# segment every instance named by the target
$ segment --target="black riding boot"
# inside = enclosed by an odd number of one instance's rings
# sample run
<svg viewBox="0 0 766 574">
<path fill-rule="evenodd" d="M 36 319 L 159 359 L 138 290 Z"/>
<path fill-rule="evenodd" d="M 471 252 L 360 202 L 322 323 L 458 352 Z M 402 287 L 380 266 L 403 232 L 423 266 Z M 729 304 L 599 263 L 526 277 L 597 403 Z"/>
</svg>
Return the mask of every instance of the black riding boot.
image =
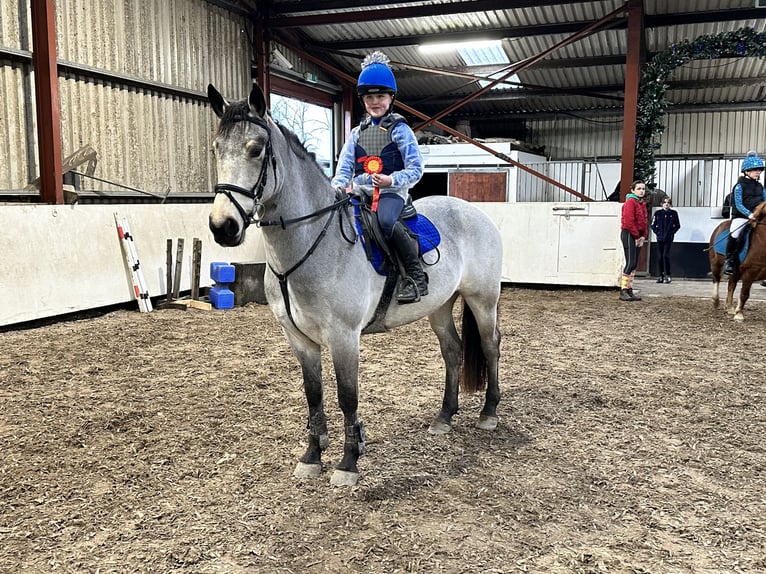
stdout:
<svg viewBox="0 0 766 574">
<path fill-rule="evenodd" d="M 730 275 L 734 273 L 737 267 L 737 260 L 738 256 L 737 251 L 739 240 L 729 235 L 727 239 L 725 250 L 725 260 L 723 270 L 723 274 Z"/>
<path fill-rule="evenodd" d="M 398 303 L 405 304 L 419 301 L 421 297 L 428 294 L 427 280 L 419 259 L 417 243 L 408 233 L 400 221 L 394 225 L 390 242 L 397 252 L 403 263 L 406 274 L 401 280 L 397 298 Z"/>
</svg>

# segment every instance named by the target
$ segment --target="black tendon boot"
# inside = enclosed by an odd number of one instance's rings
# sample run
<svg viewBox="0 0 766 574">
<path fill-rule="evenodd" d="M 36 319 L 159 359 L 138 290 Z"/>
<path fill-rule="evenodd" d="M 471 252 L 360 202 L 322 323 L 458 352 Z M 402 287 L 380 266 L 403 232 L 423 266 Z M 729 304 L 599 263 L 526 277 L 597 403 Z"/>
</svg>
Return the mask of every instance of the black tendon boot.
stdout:
<svg viewBox="0 0 766 574">
<path fill-rule="evenodd" d="M 408 233 L 400 221 L 394 225 L 390 242 L 402 260 L 406 276 L 402 278 L 397 296 L 398 303 L 405 304 L 419 301 L 421 297 L 428 294 L 427 280 L 419 260 L 417 243 Z"/>
<path fill-rule="evenodd" d="M 725 260 L 723 270 L 723 274 L 730 275 L 734 273 L 737 267 L 737 255 L 738 239 L 728 235 L 725 251 Z"/>
</svg>

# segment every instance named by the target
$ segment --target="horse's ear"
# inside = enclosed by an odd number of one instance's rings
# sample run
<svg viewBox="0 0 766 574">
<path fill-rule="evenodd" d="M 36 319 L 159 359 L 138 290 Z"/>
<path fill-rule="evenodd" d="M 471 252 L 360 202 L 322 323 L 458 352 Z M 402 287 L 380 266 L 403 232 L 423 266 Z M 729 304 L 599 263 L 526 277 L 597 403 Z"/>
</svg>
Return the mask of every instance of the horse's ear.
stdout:
<svg viewBox="0 0 766 574">
<path fill-rule="evenodd" d="M 265 97 L 262 90 L 258 85 L 254 83 L 250 94 L 248 100 L 251 112 L 254 115 L 261 118 L 265 117 L 267 110 Z"/>
<path fill-rule="evenodd" d="M 208 98 L 215 114 L 220 118 L 222 117 L 225 108 L 229 106 L 229 102 L 222 96 L 212 84 L 209 84 L 207 92 L 208 94 Z"/>
</svg>

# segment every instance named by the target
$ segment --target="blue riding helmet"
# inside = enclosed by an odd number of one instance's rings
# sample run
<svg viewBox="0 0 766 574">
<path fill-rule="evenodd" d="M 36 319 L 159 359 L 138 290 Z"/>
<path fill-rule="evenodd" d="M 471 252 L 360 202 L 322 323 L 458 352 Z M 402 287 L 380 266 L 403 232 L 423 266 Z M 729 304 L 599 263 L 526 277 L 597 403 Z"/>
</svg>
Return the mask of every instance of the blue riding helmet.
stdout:
<svg viewBox="0 0 766 574">
<path fill-rule="evenodd" d="M 757 152 L 753 151 L 749 151 L 746 158 L 742 161 L 741 172 L 755 169 L 759 169 L 763 170 L 765 167 L 764 160 L 757 156 Z"/>
<path fill-rule="evenodd" d="M 397 91 L 397 87 L 394 75 L 389 65 L 390 60 L 386 55 L 379 51 L 375 51 L 364 58 L 361 65 L 362 69 L 357 82 L 357 92 L 359 96 L 376 93 L 390 93 L 395 96 Z"/>
</svg>

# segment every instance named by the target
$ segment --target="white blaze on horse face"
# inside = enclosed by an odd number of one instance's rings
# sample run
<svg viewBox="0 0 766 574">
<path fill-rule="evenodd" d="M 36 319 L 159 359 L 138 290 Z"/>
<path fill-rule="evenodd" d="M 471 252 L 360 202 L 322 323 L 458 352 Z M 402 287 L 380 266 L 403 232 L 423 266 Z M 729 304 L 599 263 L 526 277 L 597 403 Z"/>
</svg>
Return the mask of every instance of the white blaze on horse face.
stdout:
<svg viewBox="0 0 766 574">
<path fill-rule="evenodd" d="M 216 161 L 217 183 L 233 185 L 247 190 L 251 190 L 259 178 L 264 148 L 263 143 L 257 139 L 248 138 L 244 131 L 235 129 L 225 138 L 219 134 L 213 144 L 213 149 Z M 219 193 L 215 198 L 210 214 L 210 224 L 217 227 L 223 226 L 227 219 L 241 220 L 242 216 L 227 195 Z M 253 200 L 242 194 L 231 192 L 237 201 L 248 214 L 253 212 Z"/>
</svg>

